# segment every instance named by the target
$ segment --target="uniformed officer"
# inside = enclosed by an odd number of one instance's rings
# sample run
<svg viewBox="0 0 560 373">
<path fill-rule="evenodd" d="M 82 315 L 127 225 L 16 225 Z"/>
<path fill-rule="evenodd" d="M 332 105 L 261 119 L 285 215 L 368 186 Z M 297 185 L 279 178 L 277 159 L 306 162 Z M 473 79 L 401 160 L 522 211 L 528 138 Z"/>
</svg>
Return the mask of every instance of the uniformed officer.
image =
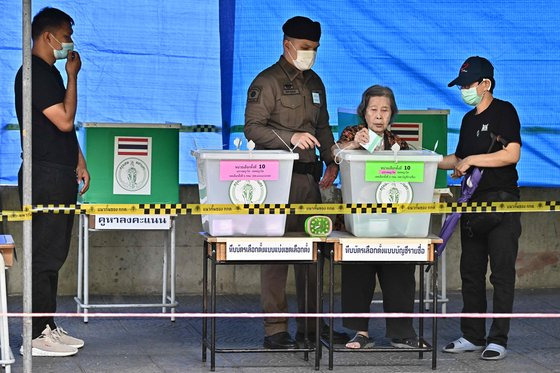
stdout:
<svg viewBox="0 0 560 373">
<path fill-rule="evenodd" d="M 338 173 L 338 167 L 334 162 L 330 149 L 334 144 L 333 134 L 330 129 L 326 100 L 325 88 L 321 79 L 311 68 L 314 64 L 321 33 L 320 23 L 305 17 L 298 16 L 290 19 L 283 25 L 283 53 L 278 62 L 258 74 L 248 89 L 244 131 L 247 139 L 255 142 L 257 149 L 294 149 L 299 155 L 299 160 L 294 163 L 289 203 L 321 203 L 320 188 L 326 188 L 332 184 Z M 288 269 L 288 265 L 261 265 L 261 300 L 264 313 L 288 312 L 285 290 Z M 265 318 L 264 323 L 265 333 L 264 348 L 293 348 L 297 346 L 296 341 L 304 341 L 304 320 L 297 319 L 298 330 L 295 342 L 288 332 L 288 322 L 286 318 Z M 295 265 L 296 287 L 299 312 L 304 312 L 304 291 L 305 265 Z M 287 220 L 287 231 L 304 231 L 305 215 L 288 215 Z M 317 308 L 315 303 L 316 293 L 315 274 L 310 271 L 309 276 L 308 312 L 315 312 Z M 335 333 L 335 342 L 344 343 L 348 340 L 344 333 Z M 314 323 L 309 321 L 310 329 L 314 329 Z M 323 161 L 327 167 L 323 176 Z M 322 333 L 327 333 L 326 327 L 323 327 Z M 316 154 L 318 150 L 320 157 L 319 161 Z"/>
</svg>

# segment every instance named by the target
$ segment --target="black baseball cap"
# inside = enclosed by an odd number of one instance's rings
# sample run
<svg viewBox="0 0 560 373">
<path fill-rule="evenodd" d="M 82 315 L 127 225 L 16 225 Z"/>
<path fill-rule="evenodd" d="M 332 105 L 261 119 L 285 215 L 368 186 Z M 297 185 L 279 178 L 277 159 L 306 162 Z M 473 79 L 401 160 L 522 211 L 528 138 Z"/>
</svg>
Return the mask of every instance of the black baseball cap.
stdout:
<svg viewBox="0 0 560 373">
<path fill-rule="evenodd" d="M 304 39 L 319 42 L 321 34 L 321 27 L 319 22 L 313 21 L 307 17 L 297 16 L 292 18 L 291 18 L 285 22 L 282 28 L 285 35 L 296 39 Z"/>
<path fill-rule="evenodd" d="M 451 87 L 455 85 L 462 86 L 466 86 L 470 84 L 483 78 L 493 78 L 494 74 L 494 69 L 491 63 L 485 58 L 477 56 L 472 56 L 467 59 L 462 65 L 459 71 L 459 76 L 448 84 L 448 87 Z"/>
</svg>

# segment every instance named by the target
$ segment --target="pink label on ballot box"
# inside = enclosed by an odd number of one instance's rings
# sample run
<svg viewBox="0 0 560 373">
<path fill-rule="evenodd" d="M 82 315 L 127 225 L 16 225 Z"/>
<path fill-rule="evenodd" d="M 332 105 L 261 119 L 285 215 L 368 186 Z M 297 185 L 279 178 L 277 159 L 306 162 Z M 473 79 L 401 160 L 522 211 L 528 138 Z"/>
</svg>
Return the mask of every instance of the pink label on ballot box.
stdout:
<svg viewBox="0 0 560 373">
<path fill-rule="evenodd" d="M 224 160 L 220 160 L 220 181 L 233 180 L 278 180 L 279 170 L 279 161 L 275 160 L 259 161 L 231 160 L 233 161 Z"/>
</svg>

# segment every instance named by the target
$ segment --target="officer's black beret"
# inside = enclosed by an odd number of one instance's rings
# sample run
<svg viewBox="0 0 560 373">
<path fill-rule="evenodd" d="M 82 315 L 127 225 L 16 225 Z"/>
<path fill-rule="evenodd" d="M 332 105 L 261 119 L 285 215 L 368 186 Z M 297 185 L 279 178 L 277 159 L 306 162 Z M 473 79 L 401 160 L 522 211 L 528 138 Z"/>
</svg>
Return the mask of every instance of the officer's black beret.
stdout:
<svg viewBox="0 0 560 373">
<path fill-rule="evenodd" d="M 321 27 L 319 22 L 315 22 L 310 19 L 306 17 L 297 16 L 290 19 L 285 22 L 282 28 L 283 31 L 286 36 L 298 39 L 304 39 L 319 42 L 321 34 Z"/>
</svg>

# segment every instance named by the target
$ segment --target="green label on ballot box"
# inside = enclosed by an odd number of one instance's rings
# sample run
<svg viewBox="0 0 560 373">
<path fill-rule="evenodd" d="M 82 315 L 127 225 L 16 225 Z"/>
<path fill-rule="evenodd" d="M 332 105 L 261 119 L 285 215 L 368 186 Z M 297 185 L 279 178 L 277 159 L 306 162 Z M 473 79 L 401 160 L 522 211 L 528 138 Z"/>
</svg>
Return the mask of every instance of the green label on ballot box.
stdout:
<svg viewBox="0 0 560 373">
<path fill-rule="evenodd" d="M 424 182 L 424 162 L 395 162 L 391 161 L 387 162 L 381 161 L 367 161 L 365 171 L 365 182 Z"/>
</svg>

